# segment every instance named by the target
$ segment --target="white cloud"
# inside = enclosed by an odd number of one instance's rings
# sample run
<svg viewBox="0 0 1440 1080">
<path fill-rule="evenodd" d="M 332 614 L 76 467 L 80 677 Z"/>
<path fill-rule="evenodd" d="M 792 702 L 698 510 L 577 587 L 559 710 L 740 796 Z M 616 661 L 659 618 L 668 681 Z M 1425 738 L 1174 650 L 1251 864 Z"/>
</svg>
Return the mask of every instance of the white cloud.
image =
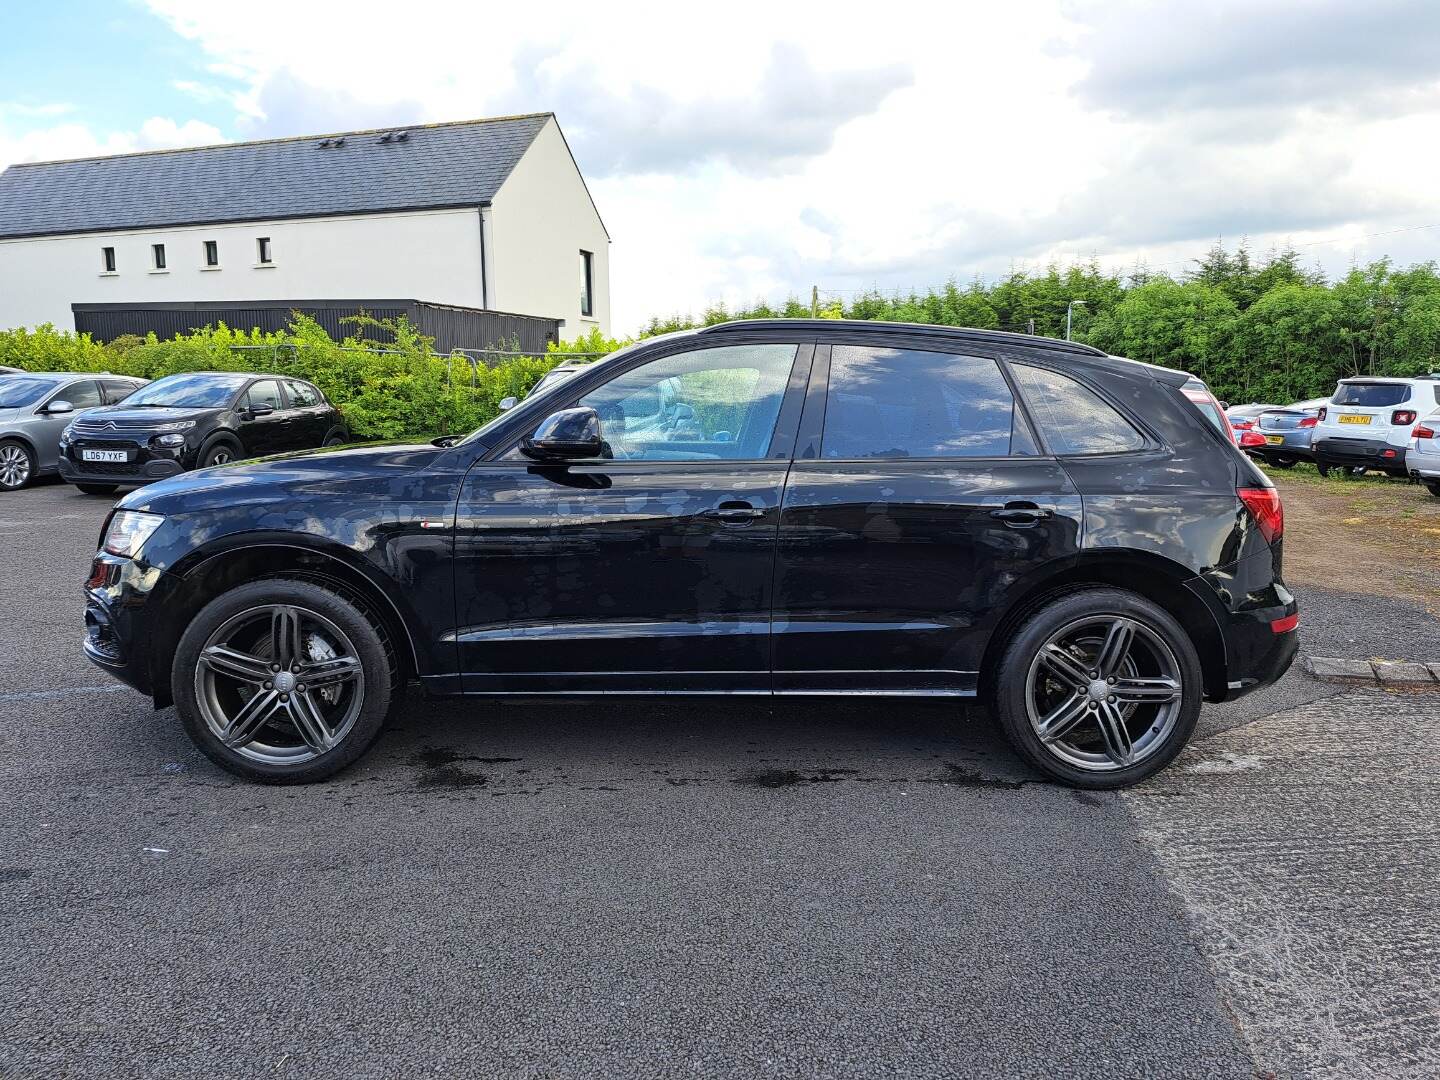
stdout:
<svg viewBox="0 0 1440 1080">
<path fill-rule="evenodd" d="M 225 141 L 220 131 L 212 125 L 193 120 L 180 123 L 169 117 L 152 117 L 144 121 L 138 130 L 97 133 L 84 123 L 72 122 L 15 132 L 7 129 L 4 114 L 0 112 L 0 169 L 15 162 L 57 160 L 218 143 Z"/>
</svg>

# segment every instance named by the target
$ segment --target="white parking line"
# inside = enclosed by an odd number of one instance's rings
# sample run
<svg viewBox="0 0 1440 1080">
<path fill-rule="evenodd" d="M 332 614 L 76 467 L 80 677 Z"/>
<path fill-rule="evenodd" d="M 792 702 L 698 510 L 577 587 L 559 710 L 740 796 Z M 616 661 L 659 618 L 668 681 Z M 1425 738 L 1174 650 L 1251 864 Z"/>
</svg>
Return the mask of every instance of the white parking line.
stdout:
<svg viewBox="0 0 1440 1080">
<path fill-rule="evenodd" d="M 0 694 L 0 702 L 43 700 L 66 697 L 75 695 L 109 693 L 130 690 L 128 686 L 118 684 L 110 686 L 79 687 L 37 691 L 15 692 Z"/>
</svg>

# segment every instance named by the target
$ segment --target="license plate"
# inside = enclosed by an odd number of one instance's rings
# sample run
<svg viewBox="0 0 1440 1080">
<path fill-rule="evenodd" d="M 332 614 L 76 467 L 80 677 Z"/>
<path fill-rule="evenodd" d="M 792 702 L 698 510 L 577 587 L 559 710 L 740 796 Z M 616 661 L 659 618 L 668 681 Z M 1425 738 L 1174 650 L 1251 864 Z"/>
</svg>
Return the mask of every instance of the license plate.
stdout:
<svg viewBox="0 0 1440 1080">
<path fill-rule="evenodd" d="M 1265 438 L 1267 444 L 1274 445 L 1283 445 L 1284 437 L 1280 435 L 1266 435 Z"/>
<path fill-rule="evenodd" d="M 129 459 L 126 451 L 113 451 L 84 449 L 82 453 L 82 460 L 89 462 L 125 462 Z"/>
<path fill-rule="evenodd" d="M 1371 417 L 1365 415 L 1346 414 L 1339 416 L 1339 423 L 1346 424 L 1369 425 Z"/>
</svg>

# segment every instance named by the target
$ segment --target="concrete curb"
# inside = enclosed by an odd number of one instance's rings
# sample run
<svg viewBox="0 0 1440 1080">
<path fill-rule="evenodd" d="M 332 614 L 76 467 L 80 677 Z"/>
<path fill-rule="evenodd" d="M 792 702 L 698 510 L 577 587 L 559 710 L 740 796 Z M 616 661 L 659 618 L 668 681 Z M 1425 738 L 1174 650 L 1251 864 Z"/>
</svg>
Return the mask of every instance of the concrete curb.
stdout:
<svg viewBox="0 0 1440 1080">
<path fill-rule="evenodd" d="M 1308 674 L 1318 679 L 1362 685 L 1440 687 L 1440 663 L 1428 663 L 1369 661 L 1316 657 L 1305 657 L 1302 662 L 1302 669 Z"/>
</svg>

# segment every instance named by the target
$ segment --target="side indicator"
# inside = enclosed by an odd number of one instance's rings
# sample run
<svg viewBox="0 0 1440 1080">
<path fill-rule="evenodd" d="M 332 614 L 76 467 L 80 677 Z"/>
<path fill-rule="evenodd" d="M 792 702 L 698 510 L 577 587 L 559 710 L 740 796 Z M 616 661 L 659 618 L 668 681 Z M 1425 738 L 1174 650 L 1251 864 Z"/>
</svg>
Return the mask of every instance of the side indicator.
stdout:
<svg viewBox="0 0 1440 1080">
<path fill-rule="evenodd" d="M 431 530 L 443 529 L 448 528 L 448 522 L 435 520 L 422 520 L 418 523 L 422 529 Z"/>
</svg>

